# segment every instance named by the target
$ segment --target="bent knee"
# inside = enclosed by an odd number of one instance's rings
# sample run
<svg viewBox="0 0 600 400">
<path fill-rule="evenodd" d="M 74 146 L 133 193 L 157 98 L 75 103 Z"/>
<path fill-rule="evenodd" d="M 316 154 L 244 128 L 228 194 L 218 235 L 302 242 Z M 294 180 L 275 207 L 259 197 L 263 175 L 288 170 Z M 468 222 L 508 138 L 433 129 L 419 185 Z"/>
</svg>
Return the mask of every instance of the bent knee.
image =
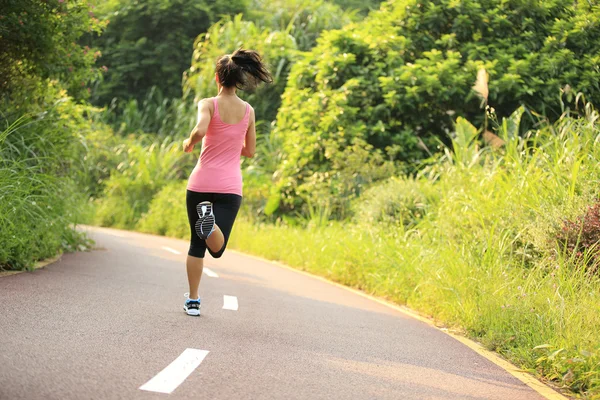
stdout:
<svg viewBox="0 0 600 400">
<path fill-rule="evenodd" d="M 214 258 L 221 258 L 222 254 L 223 256 L 224 250 L 223 250 L 221 251 L 220 251 L 216 253 L 210 252 L 211 256 Z"/>
</svg>

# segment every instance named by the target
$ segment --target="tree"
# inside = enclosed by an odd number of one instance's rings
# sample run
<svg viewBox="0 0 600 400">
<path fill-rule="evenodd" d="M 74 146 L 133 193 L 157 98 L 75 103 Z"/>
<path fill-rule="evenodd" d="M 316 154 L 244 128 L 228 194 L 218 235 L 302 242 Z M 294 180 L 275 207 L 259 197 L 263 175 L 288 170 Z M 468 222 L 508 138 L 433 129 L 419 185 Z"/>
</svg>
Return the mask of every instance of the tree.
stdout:
<svg viewBox="0 0 600 400">
<path fill-rule="evenodd" d="M 187 1 L 183 0 L 113 0 L 102 9 L 102 18 L 110 22 L 104 34 L 95 42 L 102 51 L 101 63 L 109 68 L 103 81 L 98 84 L 95 101 L 100 104 L 107 104 L 115 97 L 122 99 L 143 99 L 150 88 L 156 85 L 166 97 L 181 97 L 182 93 L 181 85 L 182 75 L 189 65 L 192 53 L 194 40 L 199 34 L 207 31 L 210 26 L 224 15 L 232 15 L 245 11 L 245 0 L 216 1 L 208 0 Z"/>
<path fill-rule="evenodd" d="M 283 157 L 278 173 L 278 187 L 288 207 L 296 207 L 304 202 L 300 198 L 312 192 L 315 173 L 333 176 L 345 168 L 340 160 L 357 141 L 372 146 L 372 154 L 376 159 L 383 154 L 401 163 L 415 164 L 434 151 L 439 139 L 446 140 L 456 117 L 461 116 L 473 121 L 481 121 L 480 102 L 471 90 L 478 69 L 484 67 L 490 74 L 489 104 L 493 104 L 499 117 L 507 116 L 521 105 L 545 113 L 551 120 L 561 114 L 560 88 L 568 84 L 573 92 L 583 92 L 591 102 L 600 102 L 600 5 L 568 0 L 437 0 L 431 1 L 404 0 L 386 2 L 380 11 L 372 12 L 364 22 L 351 24 L 343 29 L 324 33 L 316 47 L 301 58 L 292 69 L 276 122 L 276 133 L 283 142 Z"/>
<path fill-rule="evenodd" d="M 105 25 L 93 16 L 93 4 L 86 1 L 74 0 L 67 2 L 63 0 L 42 1 L 38 0 L 2 0 L 0 10 L 0 94 L 17 96 L 19 91 L 28 90 L 46 79 L 59 79 L 63 86 L 68 88 L 71 95 L 81 98 L 87 95 L 87 83 L 101 74 L 101 68 L 93 68 L 94 61 L 101 54 L 88 46 L 83 46 L 77 43 L 78 39 L 88 32 L 99 33 Z"/>
</svg>

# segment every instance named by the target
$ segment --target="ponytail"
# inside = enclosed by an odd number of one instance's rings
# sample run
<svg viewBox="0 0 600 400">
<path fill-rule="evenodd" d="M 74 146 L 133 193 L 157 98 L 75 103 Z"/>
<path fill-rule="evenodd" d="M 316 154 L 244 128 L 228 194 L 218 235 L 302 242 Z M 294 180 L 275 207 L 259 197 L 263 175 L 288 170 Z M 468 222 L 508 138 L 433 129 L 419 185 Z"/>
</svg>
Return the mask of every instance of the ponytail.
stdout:
<svg viewBox="0 0 600 400">
<path fill-rule="evenodd" d="M 227 87 L 235 87 L 241 90 L 253 88 L 262 82 L 267 83 L 272 83 L 273 79 L 270 73 L 264 64 L 259 54 L 253 50 L 245 50 L 241 48 L 230 55 L 221 56 L 217 61 L 217 66 L 216 71 L 222 86 Z"/>
</svg>

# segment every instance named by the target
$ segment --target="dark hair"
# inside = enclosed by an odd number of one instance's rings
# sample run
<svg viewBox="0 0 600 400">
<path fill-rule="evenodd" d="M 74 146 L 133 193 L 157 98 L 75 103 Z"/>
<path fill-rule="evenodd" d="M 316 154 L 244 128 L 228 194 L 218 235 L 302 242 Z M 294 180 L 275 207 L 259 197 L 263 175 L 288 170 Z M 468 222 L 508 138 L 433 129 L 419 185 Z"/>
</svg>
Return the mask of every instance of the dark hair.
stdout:
<svg viewBox="0 0 600 400">
<path fill-rule="evenodd" d="M 259 54 L 253 50 L 245 50 L 241 48 L 230 55 L 221 56 L 217 61 L 216 72 L 219 78 L 220 84 L 225 87 L 235 87 L 241 90 L 256 87 L 260 82 L 271 83 L 273 80 L 271 74 L 263 63 Z"/>
</svg>

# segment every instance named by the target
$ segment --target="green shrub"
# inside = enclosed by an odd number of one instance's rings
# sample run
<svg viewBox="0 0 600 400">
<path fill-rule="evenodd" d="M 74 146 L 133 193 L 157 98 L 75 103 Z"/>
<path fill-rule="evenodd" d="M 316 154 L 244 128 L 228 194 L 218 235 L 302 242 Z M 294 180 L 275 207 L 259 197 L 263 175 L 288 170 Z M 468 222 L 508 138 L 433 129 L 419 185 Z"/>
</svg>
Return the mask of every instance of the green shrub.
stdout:
<svg viewBox="0 0 600 400">
<path fill-rule="evenodd" d="M 371 10 L 378 9 L 380 4 L 383 1 L 379 0 L 332 0 L 333 3 L 337 4 L 341 7 L 348 10 L 358 10 L 362 12 L 362 13 L 366 13 Z"/>
<path fill-rule="evenodd" d="M 355 221 L 373 226 L 381 224 L 386 225 L 400 225 L 408 229 L 413 227 L 426 215 L 430 208 L 436 206 L 438 194 L 436 189 L 430 181 L 425 179 L 399 178 L 393 177 L 388 180 L 367 189 L 353 204 L 353 212 Z"/>
<path fill-rule="evenodd" d="M 186 191 L 187 181 L 174 181 L 164 186 L 152 199 L 148 208 L 148 212 L 143 215 L 137 224 L 136 229 L 144 232 L 168 236 L 171 237 L 186 238 L 190 235 L 190 230 L 187 217 L 186 204 Z"/>
<path fill-rule="evenodd" d="M 77 42 L 87 32 L 100 33 L 106 24 L 99 21 L 90 14 L 96 1 L 80 0 L 70 0 L 65 2 L 33 0 L 3 1 L 0 13 L 0 79 L 0 98 L 9 93 L 14 96 L 20 93 L 28 93 L 30 101 L 35 102 L 31 92 L 32 86 L 45 85 L 47 79 L 60 79 L 62 87 L 69 88 L 69 94 L 78 99 L 88 97 L 87 83 L 101 76 L 101 68 L 92 67 L 99 54 L 96 50 Z"/>
<path fill-rule="evenodd" d="M 86 186 L 78 186 L 84 179 L 86 149 L 82 144 L 82 136 L 95 129 L 89 119 L 90 107 L 76 102 L 88 96 L 88 83 L 99 76 L 102 69 L 92 66 L 100 53 L 85 45 L 84 35 L 92 35 L 101 31 L 105 25 L 90 15 L 96 1 L 73 0 L 68 2 L 26 0 L 3 2 L 0 19 L 0 186 L 0 268 L 19 269 L 29 267 L 37 260 L 53 256 L 59 252 L 85 248 L 87 241 L 74 230 L 74 224 L 80 221 Z"/>
<path fill-rule="evenodd" d="M 75 178 L 81 165 L 78 161 L 85 153 L 77 134 L 87 129 L 87 120 L 83 115 L 87 107 L 75 104 L 71 98 L 65 96 L 65 91 L 48 90 L 38 104 L 34 103 L 23 105 L 20 111 L 26 114 L 14 121 L 6 121 L 7 128 L 0 132 L 0 227 L 0 269 L 22 269 L 30 266 L 37 260 L 54 256 L 57 252 L 77 249 L 86 242 L 74 230 L 74 223 L 79 221 L 84 195 L 75 184 Z"/>
<path fill-rule="evenodd" d="M 490 88 L 489 103 L 493 104 L 499 117 L 506 117 L 521 105 L 542 112 L 554 121 L 563 111 L 559 88 L 570 85 L 569 93 L 583 92 L 591 103 L 600 103 L 600 40 L 600 5 L 566 0 L 540 1 L 462 1 L 446 0 L 426 1 L 404 0 L 385 3 L 380 11 L 372 12 L 365 21 L 322 34 L 318 45 L 295 63 L 290 74 L 276 123 L 276 131 L 283 141 L 283 160 L 279 167 L 280 189 L 286 202 L 295 206 L 303 195 L 300 187 L 318 171 L 332 171 L 335 158 L 357 138 L 365 141 L 390 158 L 413 165 L 436 151 L 440 139 L 449 144 L 448 133 L 452 131 L 455 118 L 464 117 L 478 125 L 482 120 L 479 100 L 471 90 L 478 69 L 484 66 L 495 84 Z"/>
</svg>

